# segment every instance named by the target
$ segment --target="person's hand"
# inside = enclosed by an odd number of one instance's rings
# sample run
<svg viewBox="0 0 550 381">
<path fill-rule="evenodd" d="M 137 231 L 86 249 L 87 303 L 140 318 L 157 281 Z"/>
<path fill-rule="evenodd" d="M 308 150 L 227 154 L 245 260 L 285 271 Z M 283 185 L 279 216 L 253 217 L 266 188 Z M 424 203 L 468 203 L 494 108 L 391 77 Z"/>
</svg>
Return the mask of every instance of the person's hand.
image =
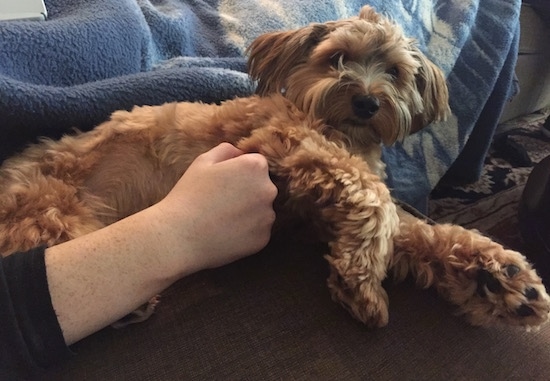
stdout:
<svg viewBox="0 0 550 381">
<path fill-rule="evenodd" d="M 278 191 L 270 179 L 266 158 L 259 154 L 246 154 L 228 143 L 223 143 L 196 158 L 169 194 L 155 206 L 160 210 L 171 235 L 173 245 L 181 245 L 181 249 L 186 251 L 186 257 L 192 257 L 198 269 L 217 267 L 259 251 L 268 243 L 275 218 L 273 203 Z M 185 266 L 190 267 L 188 261 Z"/>
</svg>

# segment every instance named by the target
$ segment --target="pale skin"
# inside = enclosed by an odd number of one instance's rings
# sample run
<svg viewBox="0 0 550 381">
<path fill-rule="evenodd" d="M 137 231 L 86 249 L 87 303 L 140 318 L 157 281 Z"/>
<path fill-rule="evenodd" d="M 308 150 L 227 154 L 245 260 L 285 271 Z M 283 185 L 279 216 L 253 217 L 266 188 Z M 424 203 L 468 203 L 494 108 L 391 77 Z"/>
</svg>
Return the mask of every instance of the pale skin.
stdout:
<svg viewBox="0 0 550 381">
<path fill-rule="evenodd" d="M 218 267 L 257 252 L 268 243 L 275 216 L 272 205 L 278 191 L 269 178 L 267 160 L 259 154 L 245 154 L 230 144 L 224 143 L 197 158 L 168 195 L 157 204 L 98 231 L 46 249 L 45 259 L 50 294 L 66 343 L 71 344 L 120 319 L 181 278 L 201 270 Z"/>
</svg>

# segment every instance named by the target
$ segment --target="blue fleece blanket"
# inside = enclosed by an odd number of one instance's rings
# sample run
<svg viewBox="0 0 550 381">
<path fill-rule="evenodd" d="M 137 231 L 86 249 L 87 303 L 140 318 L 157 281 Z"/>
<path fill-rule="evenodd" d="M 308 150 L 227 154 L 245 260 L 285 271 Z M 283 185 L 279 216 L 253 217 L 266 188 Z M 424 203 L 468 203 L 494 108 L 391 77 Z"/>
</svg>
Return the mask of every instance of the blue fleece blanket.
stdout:
<svg viewBox="0 0 550 381">
<path fill-rule="evenodd" d="M 46 0 L 49 16 L 45 22 L 21 21 L 0 22 L 0 160 L 40 135 L 59 136 L 76 128 L 87 130 L 108 118 L 111 111 L 130 108 L 134 105 L 155 104 L 178 100 L 214 102 L 253 93 L 254 85 L 247 77 L 243 51 L 253 39 L 261 33 L 356 15 L 362 5 L 368 3 L 400 23 L 408 34 L 417 38 L 421 47 L 446 73 L 450 88 L 452 115 L 449 121 L 431 126 L 383 153 L 388 166 L 389 184 L 397 197 L 422 209 L 428 194 L 447 171 L 450 179 L 475 179 L 492 136 L 502 107 L 510 96 L 518 41 L 520 0 L 394 0 L 345 1 L 337 0 L 241 0 Z"/>
</svg>

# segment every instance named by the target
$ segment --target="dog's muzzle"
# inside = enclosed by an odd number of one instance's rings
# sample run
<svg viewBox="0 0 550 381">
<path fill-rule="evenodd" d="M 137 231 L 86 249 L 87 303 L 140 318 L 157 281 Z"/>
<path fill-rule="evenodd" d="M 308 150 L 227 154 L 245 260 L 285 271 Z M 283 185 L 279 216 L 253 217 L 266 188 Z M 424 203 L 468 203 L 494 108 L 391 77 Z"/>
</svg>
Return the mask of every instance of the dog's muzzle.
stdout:
<svg viewBox="0 0 550 381">
<path fill-rule="evenodd" d="M 356 95 L 352 97 L 352 109 L 355 115 L 356 116 L 363 119 L 368 119 L 374 116 L 379 109 L 380 105 L 379 99 L 373 96 L 369 95 Z"/>
</svg>

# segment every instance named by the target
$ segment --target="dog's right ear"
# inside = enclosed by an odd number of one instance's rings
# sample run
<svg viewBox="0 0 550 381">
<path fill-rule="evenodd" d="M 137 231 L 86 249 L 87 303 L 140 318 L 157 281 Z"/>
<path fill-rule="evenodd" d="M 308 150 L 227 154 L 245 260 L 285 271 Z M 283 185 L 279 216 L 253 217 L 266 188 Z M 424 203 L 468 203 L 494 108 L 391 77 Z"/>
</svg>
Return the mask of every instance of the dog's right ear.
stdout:
<svg viewBox="0 0 550 381">
<path fill-rule="evenodd" d="M 359 14 L 359 18 L 374 23 L 378 23 L 382 20 L 381 15 L 376 12 L 374 8 L 368 5 L 364 5 L 360 10 Z"/>
<path fill-rule="evenodd" d="M 299 64 L 305 62 L 310 52 L 329 32 L 328 26 L 324 24 L 311 24 L 310 26 L 292 31 L 284 32 L 274 32 L 261 35 L 253 41 L 246 51 L 249 56 L 248 63 L 248 72 L 251 78 L 258 81 L 256 93 L 262 95 L 281 91 L 285 86 L 285 81 L 291 70 Z"/>
</svg>

